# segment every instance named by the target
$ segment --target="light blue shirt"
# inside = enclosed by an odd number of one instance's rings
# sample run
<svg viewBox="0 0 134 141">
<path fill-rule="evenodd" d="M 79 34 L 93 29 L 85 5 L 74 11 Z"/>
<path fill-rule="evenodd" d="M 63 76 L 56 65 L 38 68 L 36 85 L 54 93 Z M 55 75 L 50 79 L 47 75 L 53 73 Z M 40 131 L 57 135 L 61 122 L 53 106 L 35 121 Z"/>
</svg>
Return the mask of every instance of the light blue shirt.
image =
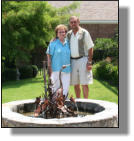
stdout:
<svg viewBox="0 0 134 141">
<path fill-rule="evenodd" d="M 46 54 L 52 55 L 51 56 L 51 62 L 52 70 L 53 72 L 60 71 L 63 65 L 68 65 L 70 66 L 67 66 L 64 70 L 63 68 L 62 72 L 70 73 L 71 71 L 71 66 L 68 64 L 70 64 L 70 52 L 69 43 L 66 39 L 63 45 L 59 39 L 54 40 L 56 41 L 50 42 L 50 43 L 47 49 Z"/>
</svg>

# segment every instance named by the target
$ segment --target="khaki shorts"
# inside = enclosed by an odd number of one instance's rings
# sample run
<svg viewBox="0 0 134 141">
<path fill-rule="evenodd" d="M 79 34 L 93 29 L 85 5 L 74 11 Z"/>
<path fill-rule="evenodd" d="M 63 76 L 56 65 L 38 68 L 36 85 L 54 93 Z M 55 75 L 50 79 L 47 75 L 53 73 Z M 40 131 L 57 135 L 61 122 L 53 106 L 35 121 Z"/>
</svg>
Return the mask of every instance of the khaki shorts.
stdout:
<svg viewBox="0 0 134 141">
<path fill-rule="evenodd" d="M 81 84 L 82 85 L 86 85 L 91 84 L 93 83 L 93 79 L 92 70 L 91 71 L 87 71 L 86 66 L 88 59 L 87 61 L 87 57 L 83 57 L 79 59 L 71 59 L 72 70 L 71 75 L 71 85 Z"/>
</svg>

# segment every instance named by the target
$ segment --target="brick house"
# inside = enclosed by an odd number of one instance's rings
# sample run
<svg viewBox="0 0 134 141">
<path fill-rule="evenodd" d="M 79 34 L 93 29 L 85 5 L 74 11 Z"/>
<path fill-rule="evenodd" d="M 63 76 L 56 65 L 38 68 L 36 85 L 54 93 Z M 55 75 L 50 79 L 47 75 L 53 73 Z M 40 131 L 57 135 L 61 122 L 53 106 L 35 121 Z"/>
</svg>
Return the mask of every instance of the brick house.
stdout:
<svg viewBox="0 0 134 141">
<path fill-rule="evenodd" d="M 111 38 L 114 34 L 118 27 L 118 1 L 80 1 L 80 7 L 75 10 L 74 12 L 79 14 L 80 16 L 79 15 L 80 22 L 80 26 L 83 27 L 89 31 L 93 40 L 94 40 L 97 38 Z M 48 3 L 57 8 L 58 8 L 69 5 L 74 2 L 72 1 L 48 1 Z"/>
<path fill-rule="evenodd" d="M 97 38 L 109 38 L 113 37 L 114 34 L 118 27 L 118 1 L 80 1 L 80 7 L 75 10 L 74 12 L 79 14 L 80 24 L 81 27 L 83 27 L 89 31 L 93 40 L 94 40 Z M 46 47 L 44 51 L 44 49 L 40 48 L 32 56 L 32 64 L 36 64 L 39 68 L 42 67 L 42 60 L 46 60 L 46 55 L 43 54 L 46 52 Z M 48 3 L 57 8 L 58 8 L 69 5 L 74 2 L 72 1 L 48 1 Z"/>
</svg>

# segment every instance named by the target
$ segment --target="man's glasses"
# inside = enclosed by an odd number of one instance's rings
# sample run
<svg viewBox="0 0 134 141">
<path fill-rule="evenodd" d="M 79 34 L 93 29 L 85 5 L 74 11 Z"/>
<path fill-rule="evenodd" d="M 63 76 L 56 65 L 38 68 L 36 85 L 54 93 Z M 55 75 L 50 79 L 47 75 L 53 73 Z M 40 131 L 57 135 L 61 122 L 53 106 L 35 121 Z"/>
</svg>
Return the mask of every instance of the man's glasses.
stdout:
<svg viewBox="0 0 134 141">
<path fill-rule="evenodd" d="M 70 21 L 71 24 L 74 24 L 72 23 L 76 24 L 78 22 L 76 21 Z"/>
<path fill-rule="evenodd" d="M 63 33 L 67 33 L 63 31 L 61 32 L 57 32 L 61 34 Z"/>
</svg>

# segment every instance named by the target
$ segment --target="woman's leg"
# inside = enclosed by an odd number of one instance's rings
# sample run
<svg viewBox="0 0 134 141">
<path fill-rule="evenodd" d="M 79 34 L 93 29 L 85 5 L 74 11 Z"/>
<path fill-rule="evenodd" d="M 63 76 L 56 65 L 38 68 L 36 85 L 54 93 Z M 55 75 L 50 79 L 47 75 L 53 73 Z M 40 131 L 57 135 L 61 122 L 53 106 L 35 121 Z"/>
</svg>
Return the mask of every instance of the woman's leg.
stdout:
<svg viewBox="0 0 134 141">
<path fill-rule="evenodd" d="M 60 88 L 59 74 L 59 72 L 52 72 L 51 78 L 53 86 L 52 90 L 53 94 L 58 88 Z"/>
<path fill-rule="evenodd" d="M 70 73 L 68 73 L 62 72 L 61 75 L 61 79 L 63 87 L 63 96 L 64 94 L 66 98 L 68 95 L 70 84 Z"/>
</svg>

